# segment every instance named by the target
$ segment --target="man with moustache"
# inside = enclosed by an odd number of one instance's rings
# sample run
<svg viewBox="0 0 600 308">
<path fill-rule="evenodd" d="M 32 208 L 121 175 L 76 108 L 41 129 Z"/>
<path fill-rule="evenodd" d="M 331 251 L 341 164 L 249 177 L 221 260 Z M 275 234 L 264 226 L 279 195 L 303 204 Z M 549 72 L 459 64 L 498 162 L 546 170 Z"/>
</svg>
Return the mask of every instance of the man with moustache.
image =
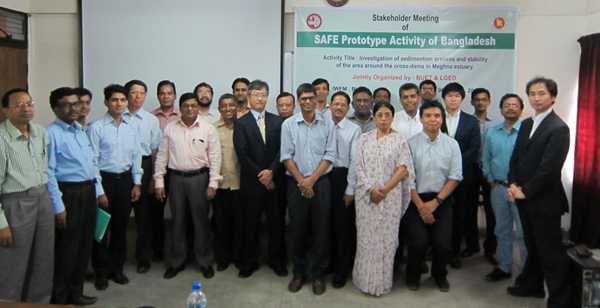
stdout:
<svg viewBox="0 0 600 308">
<path fill-rule="evenodd" d="M 162 136 L 158 119 L 153 115 L 146 111 L 142 107 L 146 99 L 147 89 L 146 84 L 140 80 L 131 80 L 124 85 L 127 94 L 128 104 L 127 109 L 122 116 L 131 123 L 137 130 L 141 147 L 142 165 L 143 172 L 141 186 L 141 194 L 139 200 L 131 204 L 135 214 L 137 233 L 136 248 L 137 272 L 141 274 L 147 272 L 150 267 L 150 261 L 152 249 L 152 214 L 149 201 L 149 194 L 154 191 L 149 189 L 153 171 L 153 162 L 157 152 Z"/>
<path fill-rule="evenodd" d="M 169 177 L 168 170 L 165 178 L 165 198 L 161 202 L 155 197 L 149 197 L 152 222 L 152 253 L 151 260 L 154 262 L 159 262 L 163 260 L 164 256 L 165 235 L 164 218 L 164 208 L 168 197 Z M 177 97 L 175 84 L 171 81 L 167 80 L 163 80 L 157 84 L 157 95 L 160 107 L 149 112 L 158 118 L 161 133 L 163 132 L 167 124 L 177 120 L 181 117 L 181 111 L 174 105 Z M 153 193 L 154 185 L 153 178 L 150 183 L 149 191 Z"/>
<path fill-rule="evenodd" d="M 483 172 L 491 191 L 491 203 L 496 219 L 495 233 L 498 243 L 498 252 L 497 256 L 498 264 L 491 273 L 485 276 L 485 280 L 494 282 L 510 278 L 513 264 L 513 239 L 518 245 L 520 252 L 520 262 L 517 268 L 520 275 L 527 258 L 527 251 L 523 238 L 523 229 L 515 202 L 508 201 L 507 191 L 508 187 L 508 174 L 510 158 L 512 154 L 517 136 L 521 126 L 520 118 L 524 106 L 522 100 L 518 95 L 510 93 L 503 96 L 500 102 L 501 113 L 506 121 L 489 129 L 486 134 L 486 140 L 482 154 Z M 516 226 L 516 232 L 512 231 Z"/>
<path fill-rule="evenodd" d="M 526 90 L 531 105 L 535 112 L 534 116 L 523 121 L 517 137 L 515 148 L 511 157 L 508 178 L 510 185 L 508 192 L 509 201 L 516 200 L 522 224 L 524 237 L 528 255 L 523 271 L 514 286 L 507 288 L 508 293 L 514 296 L 544 298 L 544 279 L 549 290 L 548 307 L 571 307 L 570 296 L 569 261 L 562 241 L 561 216 L 568 211 L 568 202 L 561 178 L 561 173 L 569 148 L 570 127 L 552 110 L 559 90 L 554 80 L 536 76 L 526 84 Z"/>
<path fill-rule="evenodd" d="M 243 77 L 239 77 L 234 80 L 232 84 L 232 88 L 233 94 L 236 98 L 238 102 L 237 118 L 241 118 L 244 115 L 250 111 L 250 107 L 248 105 L 248 86 L 250 82 L 247 78 Z"/>
<path fill-rule="evenodd" d="M 373 105 L 377 104 L 379 102 L 385 102 L 390 103 L 391 101 L 391 95 L 390 91 L 386 88 L 384 87 L 380 87 L 373 91 Z"/>
<path fill-rule="evenodd" d="M 218 109 L 221 114 L 221 119 L 213 124 L 217 130 L 221 146 L 222 160 L 220 175 L 224 178 L 219 184 L 213 203 L 213 209 L 212 224 L 214 232 L 214 248 L 217 259 L 217 271 L 222 271 L 226 270 L 231 262 L 240 265 L 242 261 L 243 209 L 239 202 L 240 174 L 241 167 L 236 154 L 233 141 L 233 133 L 234 123 L 237 118 L 238 105 L 237 99 L 234 95 L 227 93 L 221 96 L 218 101 Z"/>
<path fill-rule="evenodd" d="M 350 108 L 350 97 L 344 92 L 333 93 L 330 105 L 330 109 L 332 113 L 332 119 L 335 125 L 336 137 L 336 158 L 331 171 L 327 174 L 331 184 L 331 253 L 330 264 L 334 265 L 335 273 L 332 284 L 334 288 L 341 288 L 346 284 L 348 271 L 352 269 L 354 256 L 356 251 L 356 230 L 355 221 L 354 190 L 357 178 L 355 169 L 356 145 L 362 131 L 359 126 L 349 121 L 346 116 Z"/>
<path fill-rule="evenodd" d="M 92 95 L 91 91 L 85 88 L 81 87 L 82 88 L 75 88 L 81 104 L 77 121 L 86 131 L 92 123 L 87 119 L 87 117 L 91 110 L 91 105 Z"/>
<path fill-rule="evenodd" d="M 437 86 L 435 82 L 431 80 L 425 80 L 421 82 L 419 86 L 420 90 L 420 94 L 422 101 L 422 102 L 429 101 L 433 100 L 435 97 L 437 93 Z"/>
<path fill-rule="evenodd" d="M 330 251 L 329 233 L 330 227 L 331 191 L 329 179 L 324 175 L 332 170 L 331 164 L 335 162 L 336 144 L 335 127 L 332 120 L 316 112 L 316 89 L 310 84 L 306 83 L 300 85 L 296 91 L 301 112 L 287 119 L 282 126 L 281 139 L 281 155 L 280 159 L 285 165 L 288 171 L 288 204 L 290 222 L 293 269 L 294 276 L 287 287 L 290 292 L 298 292 L 302 287 L 306 279 L 307 260 L 306 259 L 308 228 L 312 228 L 314 257 L 312 266 L 313 290 L 314 295 L 321 295 L 326 291 L 324 273 L 328 266 Z"/>
<path fill-rule="evenodd" d="M 322 114 L 324 117 L 329 118 L 331 117 L 331 111 L 327 103 L 327 99 L 330 92 L 329 87 L 329 83 L 326 79 L 322 78 L 317 78 L 311 83 L 315 88 L 317 95 L 317 107 L 316 111 Z"/>
<path fill-rule="evenodd" d="M 295 98 L 291 93 L 287 92 L 282 92 L 277 96 L 276 103 L 277 111 L 278 113 L 284 120 L 294 115 L 295 107 Z"/>
<path fill-rule="evenodd" d="M 93 123 L 87 131 L 93 155 L 98 165 L 102 179 L 102 186 L 107 198 L 100 201 L 100 206 L 112 216 L 104 237 L 100 243 L 94 241 L 92 248 L 92 266 L 96 276 L 94 284 L 97 290 L 105 290 L 108 286 L 108 279 L 111 278 L 116 284 L 126 284 L 130 281 L 123 273 L 123 267 L 126 260 L 127 247 L 126 242 L 126 235 L 131 207 L 131 203 L 136 201 L 140 198 L 143 171 L 141 165 L 141 148 L 137 128 L 128 120 L 123 117 L 127 104 L 127 93 L 123 85 L 111 84 L 104 88 L 104 103 L 108 110 L 103 118 Z"/>
<path fill-rule="evenodd" d="M 199 117 L 205 121 L 209 123 L 216 122 L 219 118 L 218 112 L 211 109 L 212 99 L 214 94 L 212 86 L 205 82 L 202 82 L 194 88 L 194 93 L 198 102 L 199 106 Z"/>
<path fill-rule="evenodd" d="M 259 232 L 261 216 L 264 210 L 267 219 L 268 231 L 268 246 L 269 266 L 276 275 L 283 277 L 289 275 L 286 266 L 287 261 L 284 236 L 285 231 L 282 218 L 286 214 L 281 212 L 281 208 L 278 203 L 277 188 L 273 180 L 276 173 L 281 171 L 280 154 L 281 126 L 284 119 L 265 110 L 269 91 L 268 84 L 261 80 L 253 80 L 248 87 L 248 98 L 251 111 L 235 122 L 233 140 L 238 159 L 241 165 L 241 174 L 240 193 L 243 199 L 244 216 L 243 265 L 238 276 L 244 278 L 250 277 L 259 267 L 258 259 L 260 250 L 259 239 Z"/>
<path fill-rule="evenodd" d="M 372 92 L 367 88 L 363 86 L 357 88 L 353 91 L 353 95 L 352 106 L 354 110 L 354 115 L 348 119 L 354 123 L 361 127 L 363 133 L 376 129 L 376 125 L 372 118 L 371 114 L 373 105 L 372 96 Z"/>
<path fill-rule="evenodd" d="M 406 272 L 406 282 L 408 290 L 417 291 L 420 287 L 420 280 L 422 273 L 421 265 L 424 260 L 431 239 L 433 254 L 431 276 L 437 288 L 443 292 L 448 292 L 450 287 L 447 277 L 448 272 L 446 267 L 450 258 L 452 249 L 451 244 L 453 205 L 454 201 L 452 195 L 453 190 L 458 186 L 462 178 L 461 153 L 457 141 L 439 132 L 443 122 L 444 107 L 436 100 L 424 102 L 420 108 L 420 118 L 423 125 L 423 131 L 408 140 L 414 163 L 416 178 L 411 191 L 412 200 L 403 219 L 407 226 L 409 236 Z"/>
<path fill-rule="evenodd" d="M 461 257 L 465 258 L 479 252 L 479 231 L 477 219 L 480 191 L 483 198 L 483 206 L 485 211 L 486 225 L 486 236 L 483 243 L 484 251 L 484 255 L 491 264 L 497 265 L 497 261 L 495 256 L 497 244 L 496 238 L 494 234 L 495 220 L 490 199 L 490 187 L 482 171 L 482 153 L 486 140 L 485 135 L 488 129 L 501 123 L 501 120 L 493 116 L 488 113 L 488 108 L 491 102 L 490 92 L 484 88 L 475 88 L 471 94 L 471 104 L 475 109 L 473 116 L 478 120 L 481 146 L 473 166 L 473 184 L 468 188 L 467 195 L 467 202 L 465 202 L 465 240 L 467 244 L 467 248 L 461 253 Z"/>
<path fill-rule="evenodd" d="M 169 197 L 173 223 L 172 246 L 168 260 L 169 266 L 164 275 L 164 279 L 171 279 L 184 269 L 188 250 L 187 238 L 188 222 L 190 217 L 193 224 L 194 234 L 194 254 L 204 278 L 209 279 L 214 277 L 211 227 L 209 219 L 210 207 L 209 203 L 215 197 L 218 185 L 222 178 L 219 173 L 221 169 L 221 147 L 217 131 L 214 126 L 208 123 L 198 116 L 200 108 L 196 94 L 187 92 L 179 98 L 179 104 L 182 114 L 180 119 L 167 125 L 156 157 L 154 178 L 155 182 L 155 195 L 161 201 L 165 200 L 164 177 L 169 167 L 170 171 L 170 193 Z"/>
<path fill-rule="evenodd" d="M 100 202 L 106 198 L 100 182 L 100 174 L 92 153 L 90 143 L 82 125 L 78 121 L 80 115 L 79 111 L 87 99 L 89 113 L 89 98 L 81 99 L 76 89 L 64 87 L 52 91 L 50 95 L 50 105 L 56 116 L 56 120 L 46 128 L 49 136 L 48 157 L 48 182 L 47 186 L 55 211 L 61 213 L 57 223 L 55 246 L 54 282 L 51 303 L 63 305 L 70 304 L 78 306 L 91 305 L 95 303 L 97 298 L 83 295 L 84 282 L 87 268 L 90 259 L 96 220 L 96 196 Z"/>
<path fill-rule="evenodd" d="M 442 96 L 446 104 L 446 112 L 441 131 L 457 141 L 461 149 L 462 167 L 462 180 L 458 186 L 452 193 L 455 203 L 453 208 L 452 241 L 453 254 L 450 260 L 450 266 L 456 269 L 461 268 L 462 264 L 459 257 L 462 239 L 464 235 L 464 223 L 466 196 L 468 189 L 473 181 L 473 166 L 481 145 L 478 122 L 474 117 L 460 110 L 460 106 L 465 97 L 465 91 L 463 86 L 455 82 L 446 85 L 442 91 Z"/>
<path fill-rule="evenodd" d="M 33 100 L 25 89 L 11 89 L 2 96 L 2 111 L 6 119 L 0 126 L 0 253 L 0 301 L 49 303 L 52 290 L 54 251 L 55 219 L 62 224 L 66 215 L 63 209 L 53 209 L 51 200 L 46 187 L 48 181 L 47 170 L 47 150 L 49 138 L 44 128 L 31 122 L 35 113 Z"/>
</svg>

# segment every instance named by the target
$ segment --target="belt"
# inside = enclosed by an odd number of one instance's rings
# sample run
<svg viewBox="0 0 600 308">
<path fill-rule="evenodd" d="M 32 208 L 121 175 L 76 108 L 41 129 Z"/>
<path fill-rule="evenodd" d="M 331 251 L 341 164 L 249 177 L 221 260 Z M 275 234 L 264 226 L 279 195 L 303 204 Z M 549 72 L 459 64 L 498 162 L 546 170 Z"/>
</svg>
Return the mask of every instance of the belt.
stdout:
<svg viewBox="0 0 600 308">
<path fill-rule="evenodd" d="M 205 167 L 200 169 L 188 171 L 181 171 L 173 169 L 169 169 L 172 173 L 173 174 L 183 177 L 190 177 L 198 175 L 209 172 L 209 168 Z"/>
<path fill-rule="evenodd" d="M 152 156 L 142 156 L 142 161 L 144 161 L 152 158 L 150 157 Z"/>
<path fill-rule="evenodd" d="M 131 176 L 131 170 L 127 170 L 127 171 L 119 173 L 115 173 L 103 171 L 100 171 L 102 177 L 113 178 L 118 179 L 126 177 Z"/>
<path fill-rule="evenodd" d="M 78 182 L 58 182 L 59 186 L 71 188 L 75 188 L 88 186 L 93 185 L 97 182 L 96 181 L 95 179 L 91 180 L 84 181 Z"/>
<path fill-rule="evenodd" d="M 508 187 L 510 186 L 508 182 L 506 181 L 494 180 L 494 182 L 498 184 L 503 186 Z"/>
</svg>

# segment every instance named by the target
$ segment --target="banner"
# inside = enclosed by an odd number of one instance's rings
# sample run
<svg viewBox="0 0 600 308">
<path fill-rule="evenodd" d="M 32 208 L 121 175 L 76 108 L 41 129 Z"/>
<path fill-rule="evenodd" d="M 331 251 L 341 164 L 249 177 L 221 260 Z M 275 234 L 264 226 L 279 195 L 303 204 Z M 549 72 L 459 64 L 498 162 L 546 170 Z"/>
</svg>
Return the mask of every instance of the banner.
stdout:
<svg viewBox="0 0 600 308">
<path fill-rule="evenodd" d="M 427 78 L 435 81 L 438 87 L 438 98 L 441 102 L 441 90 L 448 82 L 459 82 L 464 86 L 467 94 L 462 110 L 473 110 L 469 103 L 471 90 L 480 87 L 488 88 L 492 95 L 492 107 L 497 105 L 504 94 L 515 91 L 516 71 L 516 43 L 515 32 L 518 15 L 516 8 L 382 8 L 364 9 L 332 8 L 297 8 L 295 18 L 296 26 L 294 86 L 322 77 L 329 81 L 331 94 L 337 91 L 344 91 L 350 95 L 357 86 L 366 86 L 372 90 L 384 86 L 391 92 L 393 105 L 398 107 L 399 97 L 398 88 L 408 82 L 418 84 Z M 489 108 L 496 114 L 500 114 L 498 108 Z"/>
</svg>

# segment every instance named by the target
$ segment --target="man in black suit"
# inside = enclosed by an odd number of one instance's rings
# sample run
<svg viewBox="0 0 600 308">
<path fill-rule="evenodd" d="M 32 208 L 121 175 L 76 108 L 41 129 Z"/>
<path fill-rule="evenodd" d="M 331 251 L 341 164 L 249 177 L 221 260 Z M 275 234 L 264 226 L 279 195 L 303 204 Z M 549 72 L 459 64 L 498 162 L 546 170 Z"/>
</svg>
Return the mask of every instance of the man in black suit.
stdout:
<svg viewBox="0 0 600 308">
<path fill-rule="evenodd" d="M 251 111 L 235 121 L 233 138 L 235 150 L 241 166 L 240 194 L 243 201 L 244 231 L 242 249 L 243 264 L 239 274 L 239 278 L 248 278 L 259 266 L 258 260 L 259 254 L 259 230 L 263 209 L 266 213 L 269 237 L 268 241 L 269 265 L 278 276 L 287 276 L 286 261 L 286 252 L 284 238 L 283 213 L 278 204 L 276 186 L 273 179 L 277 172 L 281 172 L 280 153 L 280 141 L 282 118 L 274 114 L 265 111 L 269 88 L 267 83 L 261 80 L 253 80 L 248 87 L 248 99 Z"/>
<path fill-rule="evenodd" d="M 459 144 L 461 151 L 463 174 L 463 179 L 458 186 L 452 193 L 455 203 L 453 209 L 453 220 L 452 247 L 453 253 L 449 263 L 451 267 L 458 269 L 462 266 L 459 256 L 464 229 L 464 215 L 466 196 L 469 186 L 473 181 L 473 164 L 474 164 L 481 145 L 479 126 L 478 122 L 476 118 L 460 110 L 460 106 L 465 97 L 465 91 L 463 86 L 455 81 L 446 85 L 442 91 L 442 96 L 446 104 L 446 112 L 443 124 L 441 130 L 448 135 L 456 140 Z"/>
<path fill-rule="evenodd" d="M 530 103 L 535 112 L 534 116 L 523 121 L 517 137 L 515 148 L 511 158 L 508 179 L 510 186 L 508 192 L 509 200 L 516 200 L 523 228 L 525 243 L 528 250 L 528 257 L 522 273 L 517 279 L 515 285 L 507 289 L 511 295 L 544 298 L 544 278 L 549 291 L 548 307 L 569 307 L 570 286 L 569 281 L 569 263 L 565 248 L 562 242 L 561 216 L 568 211 L 568 202 L 561 179 L 561 171 L 569 149 L 570 141 L 569 127 L 552 109 L 557 93 L 557 85 L 555 81 L 541 77 L 536 77 L 527 83 L 526 89 Z"/>
</svg>

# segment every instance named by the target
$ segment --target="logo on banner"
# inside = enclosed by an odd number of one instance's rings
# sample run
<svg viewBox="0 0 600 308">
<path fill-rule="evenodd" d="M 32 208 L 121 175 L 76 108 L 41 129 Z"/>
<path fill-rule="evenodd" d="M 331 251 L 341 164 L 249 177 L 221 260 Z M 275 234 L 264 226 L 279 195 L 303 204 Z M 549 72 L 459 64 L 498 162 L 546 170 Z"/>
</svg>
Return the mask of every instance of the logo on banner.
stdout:
<svg viewBox="0 0 600 308">
<path fill-rule="evenodd" d="M 505 27 L 506 26 L 506 22 L 505 22 L 504 18 L 500 17 L 497 17 L 494 21 L 494 27 L 497 29 L 501 29 Z"/>
<path fill-rule="evenodd" d="M 307 25 L 312 29 L 316 29 L 320 27 L 322 23 L 322 19 L 321 19 L 320 15 L 313 13 L 314 14 L 310 14 L 307 18 Z"/>
<path fill-rule="evenodd" d="M 350 0 L 327 0 L 328 3 L 332 6 L 336 7 L 340 7 L 346 4 Z"/>
</svg>

